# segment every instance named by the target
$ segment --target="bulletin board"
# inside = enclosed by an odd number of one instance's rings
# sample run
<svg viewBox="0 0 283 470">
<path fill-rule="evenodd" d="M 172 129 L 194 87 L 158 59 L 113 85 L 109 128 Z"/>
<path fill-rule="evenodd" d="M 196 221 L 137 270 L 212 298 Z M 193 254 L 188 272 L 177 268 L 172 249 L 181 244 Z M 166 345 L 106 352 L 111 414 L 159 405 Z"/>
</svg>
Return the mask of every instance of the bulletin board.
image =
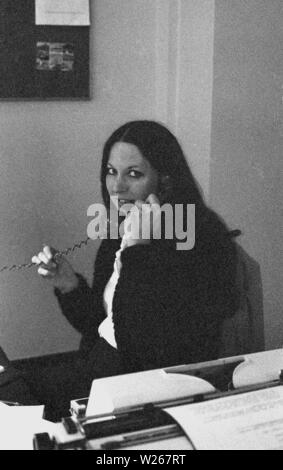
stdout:
<svg viewBox="0 0 283 470">
<path fill-rule="evenodd" d="M 35 0 L 0 0 L 0 99 L 89 99 L 89 26 L 47 26 L 35 24 Z"/>
</svg>

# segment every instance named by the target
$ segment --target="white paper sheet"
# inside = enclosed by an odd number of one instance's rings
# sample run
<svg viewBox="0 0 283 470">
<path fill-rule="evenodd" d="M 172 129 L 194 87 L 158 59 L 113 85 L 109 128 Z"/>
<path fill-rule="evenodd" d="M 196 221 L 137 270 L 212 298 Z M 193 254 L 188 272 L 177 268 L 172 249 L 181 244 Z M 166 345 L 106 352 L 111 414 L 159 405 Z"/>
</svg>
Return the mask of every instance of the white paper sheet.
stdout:
<svg viewBox="0 0 283 470">
<path fill-rule="evenodd" d="M 36 433 L 48 432 L 52 435 L 56 425 L 55 424 L 42 419 L 44 407 L 42 406 L 16 406 L 10 407 L 0 402 L 0 450 L 33 450 L 33 438 Z"/>
<path fill-rule="evenodd" d="M 6 404 L 0 401 L 0 416 L 1 418 L 1 413 L 2 413 L 8 410 L 10 407 Z"/>
<path fill-rule="evenodd" d="M 165 410 L 178 421 L 197 449 L 204 450 L 283 450 L 283 387 L 279 386 L 272 388 L 218 399 L 197 404 L 169 408 Z"/>
<path fill-rule="evenodd" d="M 233 384 L 235 388 L 265 383 L 278 380 L 280 375 L 281 370 L 283 370 L 283 348 L 278 350 L 275 350 L 256 353 L 246 357 L 245 361 L 237 366 L 233 373 Z"/>
<path fill-rule="evenodd" d="M 187 375 L 166 373 L 163 369 L 150 371 L 140 372 L 131 374 L 97 379 L 93 381 L 87 408 L 86 412 L 86 416 L 93 416 L 107 413 L 111 413 L 121 408 L 140 406 L 150 403 L 155 403 L 159 401 L 165 401 L 192 396 L 199 394 L 206 394 L 214 392 L 215 388 L 208 382 L 197 377 Z"/>
<path fill-rule="evenodd" d="M 35 4 L 36 8 L 36 25 L 54 25 L 77 26 L 86 26 L 90 25 L 90 15 L 89 0 L 36 0 Z"/>
</svg>

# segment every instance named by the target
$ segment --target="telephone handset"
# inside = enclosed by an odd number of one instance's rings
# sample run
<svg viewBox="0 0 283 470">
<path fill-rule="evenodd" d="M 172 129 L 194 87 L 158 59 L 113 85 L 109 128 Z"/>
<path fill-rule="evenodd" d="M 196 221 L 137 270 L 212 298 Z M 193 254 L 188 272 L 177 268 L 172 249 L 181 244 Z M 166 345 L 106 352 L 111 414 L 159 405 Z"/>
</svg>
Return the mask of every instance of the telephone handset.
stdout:
<svg viewBox="0 0 283 470">
<path fill-rule="evenodd" d="M 171 200 L 172 191 L 168 189 L 167 190 L 163 190 L 158 193 L 158 198 L 160 206 L 167 203 Z"/>
<path fill-rule="evenodd" d="M 165 176 L 160 183 L 160 189 L 157 196 L 158 196 L 159 201 L 160 205 L 167 203 L 168 203 L 172 200 L 173 190 L 172 184 L 169 176 Z"/>
</svg>

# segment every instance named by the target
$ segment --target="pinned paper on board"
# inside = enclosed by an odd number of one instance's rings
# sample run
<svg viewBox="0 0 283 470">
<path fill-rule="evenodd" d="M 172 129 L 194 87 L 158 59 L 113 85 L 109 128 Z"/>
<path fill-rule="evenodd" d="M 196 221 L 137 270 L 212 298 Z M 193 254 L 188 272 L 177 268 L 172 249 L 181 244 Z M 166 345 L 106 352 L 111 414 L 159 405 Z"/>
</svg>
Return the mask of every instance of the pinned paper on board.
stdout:
<svg viewBox="0 0 283 470">
<path fill-rule="evenodd" d="M 90 9 L 89 0 L 36 0 L 35 5 L 36 9 L 35 10 L 36 25 L 79 26 L 90 26 Z"/>
</svg>

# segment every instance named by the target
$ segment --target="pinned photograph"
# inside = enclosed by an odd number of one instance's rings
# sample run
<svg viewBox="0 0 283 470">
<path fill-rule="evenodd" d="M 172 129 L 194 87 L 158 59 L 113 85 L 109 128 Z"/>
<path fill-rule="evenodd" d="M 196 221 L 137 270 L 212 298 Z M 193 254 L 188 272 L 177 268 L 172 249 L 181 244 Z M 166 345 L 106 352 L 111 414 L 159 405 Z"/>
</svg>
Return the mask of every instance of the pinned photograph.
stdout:
<svg viewBox="0 0 283 470">
<path fill-rule="evenodd" d="M 41 42 L 37 42 L 36 69 L 40 71 L 53 71 L 68 72 L 72 72 L 74 68 L 74 45 L 69 43 L 61 43 Z"/>
</svg>

